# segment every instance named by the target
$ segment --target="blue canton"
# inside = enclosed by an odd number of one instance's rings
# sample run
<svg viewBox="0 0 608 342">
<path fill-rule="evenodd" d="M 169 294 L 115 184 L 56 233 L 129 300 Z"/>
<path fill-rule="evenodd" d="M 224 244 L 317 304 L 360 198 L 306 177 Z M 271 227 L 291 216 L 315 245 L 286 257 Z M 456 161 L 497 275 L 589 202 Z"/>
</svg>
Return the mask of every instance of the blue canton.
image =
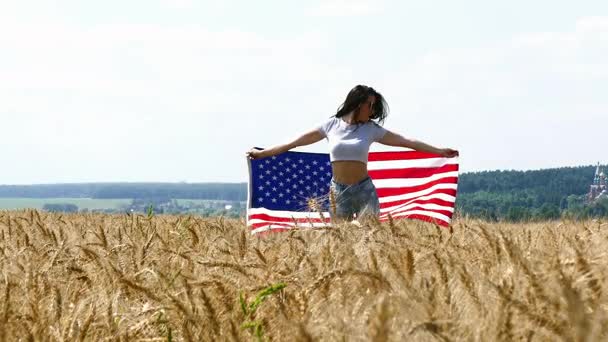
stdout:
<svg viewBox="0 0 608 342">
<path fill-rule="evenodd" d="M 286 152 L 276 156 L 255 160 L 250 160 L 251 166 L 250 197 L 251 207 L 256 208 L 262 207 L 272 210 L 297 211 L 311 211 L 308 205 L 308 200 L 313 197 L 324 211 L 328 211 L 328 195 L 332 174 L 329 154 L 294 152 Z"/>
</svg>

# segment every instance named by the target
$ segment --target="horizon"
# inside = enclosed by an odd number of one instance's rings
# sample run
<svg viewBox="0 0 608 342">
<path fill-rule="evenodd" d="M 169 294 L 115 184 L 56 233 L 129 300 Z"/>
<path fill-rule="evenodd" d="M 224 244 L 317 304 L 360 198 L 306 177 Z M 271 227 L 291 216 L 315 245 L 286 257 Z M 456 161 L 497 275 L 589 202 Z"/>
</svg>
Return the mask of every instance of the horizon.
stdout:
<svg viewBox="0 0 608 342">
<path fill-rule="evenodd" d="M 0 171 L 0 184 L 66 184 L 100 182 L 243 183 L 249 176 L 244 153 L 254 146 L 276 146 L 316 127 L 334 113 L 355 84 L 371 85 L 385 97 L 391 109 L 385 128 L 432 145 L 459 149 L 459 170 L 464 173 L 492 170 L 535 170 L 592 164 L 608 159 L 601 141 L 608 126 L 608 101 L 603 91 L 608 85 L 608 1 L 561 2 L 516 0 L 506 3 L 490 3 L 479 0 L 407 2 L 392 0 L 318 0 L 310 2 L 276 1 L 257 3 L 234 1 L 151 0 L 144 3 L 111 1 L 97 3 L 63 0 L 52 2 L 30 0 L 0 3 L 0 73 L 5 81 L 0 84 L 0 115 L 3 125 L 0 147 L 4 167 Z M 326 140 L 293 151 L 328 153 Z M 384 146 L 373 144 L 371 150 L 387 150 Z"/>
<path fill-rule="evenodd" d="M 20 184 L 0 184 L 0 186 L 34 186 L 57 185 L 68 185 L 91 184 L 248 184 L 248 181 L 240 182 L 225 182 L 207 181 L 195 182 L 177 181 L 173 182 L 153 181 L 114 181 L 110 182 L 106 181 L 94 181 L 92 182 L 82 182 L 60 183 L 42 183 Z M 504 169 L 487 170 L 471 171 L 459 173 L 459 176 L 466 174 L 471 174 L 487 172 L 529 172 L 551 170 L 569 168 L 577 168 L 596 167 L 598 163 L 591 165 L 565 166 L 549 168 L 533 169 L 526 170 Z M 607 168 L 608 164 L 603 164 L 599 163 L 600 168 Z"/>
</svg>

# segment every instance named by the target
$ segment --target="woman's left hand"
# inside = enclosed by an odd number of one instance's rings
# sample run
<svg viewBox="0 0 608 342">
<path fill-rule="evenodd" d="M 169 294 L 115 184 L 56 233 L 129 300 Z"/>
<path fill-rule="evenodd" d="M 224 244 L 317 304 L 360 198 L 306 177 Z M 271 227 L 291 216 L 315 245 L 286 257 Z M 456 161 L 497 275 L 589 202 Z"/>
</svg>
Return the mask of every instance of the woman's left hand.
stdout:
<svg viewBox="0 0 608 342">
<path fill-rule="evenodd" d="M 459 156 L 459 152 L 456 150 L 448 148 L 445 148 L 441 149 L 439 154 L 444 157 L 449 158 L 455 157 Z"/>
</svg>

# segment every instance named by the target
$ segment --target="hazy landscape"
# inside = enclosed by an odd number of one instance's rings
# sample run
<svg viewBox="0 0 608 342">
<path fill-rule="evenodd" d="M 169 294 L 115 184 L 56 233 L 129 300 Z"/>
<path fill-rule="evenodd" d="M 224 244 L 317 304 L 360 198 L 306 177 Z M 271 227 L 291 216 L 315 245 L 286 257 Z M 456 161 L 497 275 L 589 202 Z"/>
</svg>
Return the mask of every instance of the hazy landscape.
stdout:
<svg viewBox="0 0 608 342">
<path fill-rule="evenodd" d="M 236 218 L 245 217 L 248 191 L 246 183 L 75 183 L 69 184 L 13 185 L 0 185 L 0 209 L 23 209 L 32 208 L 55 212 L 147 213 L 151 209 L 154 213 L 172 214 L 190 214 L 204 217 L 221 216 Z M 583 219 L 608 217 L 608 196 L 590 201 L 588 195 L 596 170 L 606 170 L 608 165 L 584 166 L 522 171 L 512 170 L 500 170 L 463 173 L 459 175 L 455 209 L 460 215 L 495 222 L 521 222 L 555 220 L 560 218 Z"/>
</svg>

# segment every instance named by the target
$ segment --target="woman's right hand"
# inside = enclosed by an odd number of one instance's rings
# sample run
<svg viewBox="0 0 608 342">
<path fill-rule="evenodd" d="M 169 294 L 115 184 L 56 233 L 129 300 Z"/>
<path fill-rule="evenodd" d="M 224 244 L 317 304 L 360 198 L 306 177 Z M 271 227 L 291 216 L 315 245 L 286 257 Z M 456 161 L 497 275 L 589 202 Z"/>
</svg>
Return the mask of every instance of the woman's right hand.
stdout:
<svg viewBox="0 0 608 342">
<path fill-rule="evenodd" d="M 264 150 L 260 150 L 252 148 L 252 149 L 245 153 L 248 158 L 253 160 L 263 158 L 265 157 L 264 152 Z"/>
</svg>

